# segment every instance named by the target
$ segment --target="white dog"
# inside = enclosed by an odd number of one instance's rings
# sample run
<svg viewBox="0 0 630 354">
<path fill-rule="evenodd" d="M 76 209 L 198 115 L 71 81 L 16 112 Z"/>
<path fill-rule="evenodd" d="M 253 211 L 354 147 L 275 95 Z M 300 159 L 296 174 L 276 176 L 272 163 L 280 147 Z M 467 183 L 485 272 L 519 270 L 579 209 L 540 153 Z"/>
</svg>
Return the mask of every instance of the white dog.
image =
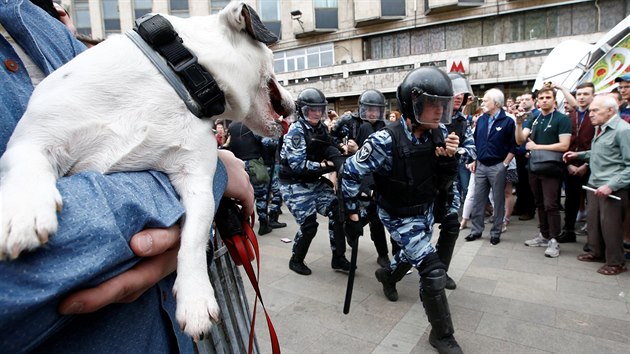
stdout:
<svg viewBox="0 0 630 354">
<path fill-rule="evenodd" d="M 177 276 L 174 288 L 177 298 L 176 318 L 185 332 L 196 338 L 211 328 L 211 318 L 218 320 L 219 310 L 206 270 L 206 244 L 213 219 L 214 201 L 212 186 L 217 156 L 215 139 L 211 134 L 210 120 L 195 117 L 164 78 L 138 48 L 124 34 L 111 38 L 82 54 L 47 77 L 35 90 L 25 113 L 14 132 L 0 161 L 0 194 L 1 198 L 0 257 L 16 258 L 22 251 L 35 249 L 57 231 L 57 212 L 63 203 L 55 184 L 58 177 L 86 170 L 108 173 L 123 171 L 156 170 L 165 172 L 180 196 L 186 212 L 177 264 Z M 183 19 L 164 15 L 169 20 L 187 48 L 196 55 L 201 65 L 212 74 L 225 96 L 225 112 L 213 118 L 240 120 L 260 135 L 273 134 L 273 116 L 292 114 L 294 105 L 290 95 L 279 85 L 274 76 L 272 52 L 262 43 L 254 39 L 252 23 L 251 8 L 242 3 L 233 2 L 217 15 Z"/>
</svg>

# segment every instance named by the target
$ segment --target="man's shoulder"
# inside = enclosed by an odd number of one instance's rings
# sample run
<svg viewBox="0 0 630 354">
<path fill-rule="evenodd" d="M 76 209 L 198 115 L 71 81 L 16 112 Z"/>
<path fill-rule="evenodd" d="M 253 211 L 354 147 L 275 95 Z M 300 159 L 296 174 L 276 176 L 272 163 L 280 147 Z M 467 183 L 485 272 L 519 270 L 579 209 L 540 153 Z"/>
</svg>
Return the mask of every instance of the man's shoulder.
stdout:
<svg viewBox="0 0 630 354">
<path fill-rule="evenodd" d="M 554 115 L 557 119 L 561 120 L 565 120 L 570 121 L 570 119 L 568 115 L 556 110 L 554 113 Z"/>
</svg>

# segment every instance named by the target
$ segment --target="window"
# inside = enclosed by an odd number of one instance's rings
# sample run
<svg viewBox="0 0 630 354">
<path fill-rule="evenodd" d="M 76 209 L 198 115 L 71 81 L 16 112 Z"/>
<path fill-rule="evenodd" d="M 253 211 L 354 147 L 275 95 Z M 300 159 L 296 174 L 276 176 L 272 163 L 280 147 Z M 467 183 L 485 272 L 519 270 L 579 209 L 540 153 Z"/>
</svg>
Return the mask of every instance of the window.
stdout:
<svg viewBox="0 0 630 354">
<path fill-rule="evenodd" d="M 405 16 L 406 14 L 405 4 L 405 0 L 381 0 L 381 16 Z"/>
<path fill-rule="evenodd" d="M 75 0 L 74 5 L 74 13 L 75 25 L 78 33 L 88 36 L 91 36 L 91 24 L 89 10 L 89 5 L 88 0 Z"/>
<path fill-rule="evenodd" d="M 153 0 L 134 0 L 134 15 L 136 19 L 141 17 L 146 14 L 151 12 L 152 10 L 152 6 Z"/>
<path fill-rule="evenodd" d="M 210 0 L 209 6 L 209 10 L 210 14 L 215 14 L 217 13 L 225 7 L 231 1 L 229 0 Z"/>
<path fill-rule="evenodd" d="M 314 0 L 315 24 L 315 29 L 338 29 L 338 8 L 337 0 Z"/>
<path fill-rule="evenodd" d="M 320 67 L 332 66 L 334 62 L 333 43 L 321 45 L 274 53 L 274 70 L 276 73 L 289 72 L 299 70 L 310 69 Z"/>
<path fill-rule="evenodd" d="M 103 21 L 104 29 L 106 36 L 115 33 L 120 33 L 121 28 L 120 25 L 120 18 L 117 0 L 102 0 Z"/>
<path fill-rule="evenodd" d="M 170 14 L 180 17 L 189 17 L 190 13 L 189 12 L 189 5 L 188 0 L 171 0 L 169 1 L 170 9 Z"/>
<path fill-rule="evenodd" d="M 385 34 L 367 38 L 363 40 L 365 59 L 383 59 L 411 55 L 429 54 L 446 50 L 454 50 L 550 38 L 596 32 L 597 11 L 591 2 L 564 6 L 552 7 L 546 9 L 526 11 L 462 22 L 454 22 L 444 25 L 428 26 L 394 34 Z M 605 31 L 622 21 L 627 7 L 622 0 L 601 1 L 601 17 L 600 30 Z"/>
<path fill-rule="evenodd" d="M 266 27 L 280 38 L 281 34 L 280 9 L 280 0 L 259 0 L 259 12 L 261 19 Z"/>
</svg>

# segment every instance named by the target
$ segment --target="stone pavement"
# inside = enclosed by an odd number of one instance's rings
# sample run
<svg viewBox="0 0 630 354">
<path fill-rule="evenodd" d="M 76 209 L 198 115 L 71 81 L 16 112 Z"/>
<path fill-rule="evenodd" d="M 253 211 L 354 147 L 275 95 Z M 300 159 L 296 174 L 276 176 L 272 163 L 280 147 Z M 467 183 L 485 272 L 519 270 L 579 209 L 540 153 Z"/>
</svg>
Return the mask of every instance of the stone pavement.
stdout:
<svg viewBox="0 0 630 354">
<path fill-rule="evenodd" d="M 606 276 L 596 273 L 600 263 L 585 263 L 576 261 L 586 238 L 578 235 L 578 243 L 562 244 L 560 257 L 553 259 L 544 257 L 544 249 L 524 246 L 523 241 L 537 234 L 536 220 L 520 221 L 515 216 L 500 244 L 493 246 L 489 243 L 487 224 L 483 239 L 472 242 L 464 241 L 469 229 L 461 231 L 449 273 L 457 282 L 457 290 L 447 292 L 457 339 L 465 353 L 630 353 L 630 272 L 615 276 Z M 293 243 L 284 243 L 279 240 L 284 237 L 293 239 L 296 229 L 295 221 L 286 210 L 280 219 L 290 225 L 259 238 L 262 262 L 260 280 L 262 295 L 278 334 L 282 353 L 437 353 L 427 341 L 430 328 L 418 297 L 418 276 L 415 271 L 404 278 L 397 286 L 400 297 L 398 302 L 388 302 L 373 274 L 377 267 L 375 249 L 369 237 L 369 227 L 364 228 L 367 235 L 360 239 L 358 264 L 350 313 L 345 316 L 342 311 L 348 275 L 332 271 L 330 265 L 331 255 L 327 235 L 327 220 L 318 215 L 319 229 L 305 260 L 314 273 L 309 276 L 299 275 L 287 269 Z M 259 310 L 256 327 L 257 339 L 262 353 L 271 353 L 264 314 Z M 250 303 L 255 299 L 248 280 L 244 278 Z"/>
</svg>

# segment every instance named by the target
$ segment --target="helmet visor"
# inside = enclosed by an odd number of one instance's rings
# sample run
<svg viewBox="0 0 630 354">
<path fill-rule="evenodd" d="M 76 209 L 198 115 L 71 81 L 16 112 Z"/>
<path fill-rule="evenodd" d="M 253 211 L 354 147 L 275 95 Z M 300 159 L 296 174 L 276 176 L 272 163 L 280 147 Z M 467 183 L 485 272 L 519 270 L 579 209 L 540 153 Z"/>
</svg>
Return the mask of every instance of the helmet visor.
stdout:
<svg viewBox="0 0 630 354">
<path fill-rule="evenodd" d="M 462 77 L 456 77 L 458 78 L 453 78 L 451 79 L 453 87 L 453 91 L 454 95 L 470 93 L 472 93 L 472 89 L 470 85 L 466 79 Z"/>
<path fill-rule="evenodd" d="M 359 115 L 361 119 L 369 122 L 384 121 L 385 119 L 385 107 L 381 106 L 377 106 L 371 105 L 361 104 L 359 108 Z"/>
<path fill-rule="evenodd" d="M 301 107 L 301 112 L 303 117 L 311 121 L 319 120 L 323 120 L 326 116 L 325 113 L 326 109 L 325 105 L 318 106 L 310 105 L 305 105 Z"/>
<path fill-rule="evenodd" d="M 449 124 L 451 123 L 451 118 L 454 100 L 452 96 L 442 96 L 432 95 L 425 93 L 419 93 L 414 89 L 412 92 L 412 103 L 416 122 L 420 124 L 433 124 L 437 125 L 438 123 Z"/>
</svg>

